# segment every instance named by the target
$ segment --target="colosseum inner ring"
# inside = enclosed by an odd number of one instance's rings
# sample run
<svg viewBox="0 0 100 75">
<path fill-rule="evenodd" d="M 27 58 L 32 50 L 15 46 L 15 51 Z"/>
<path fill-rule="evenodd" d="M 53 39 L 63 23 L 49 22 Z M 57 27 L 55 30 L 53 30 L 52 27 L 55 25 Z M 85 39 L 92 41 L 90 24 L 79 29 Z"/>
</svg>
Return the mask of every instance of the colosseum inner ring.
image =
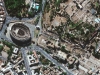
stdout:
<svg viewBox="0 0 100 75">
<path fill-rule="evenodd" d="M 28 27 L 25 25 L 21 23 L 17 23 L 13 25 L 11 29 L 10 35 L 13 41 L 16 43 L 22 44 L 27 43 L 30 41 L 31 37 L 30 31 Z"/>
</svg>

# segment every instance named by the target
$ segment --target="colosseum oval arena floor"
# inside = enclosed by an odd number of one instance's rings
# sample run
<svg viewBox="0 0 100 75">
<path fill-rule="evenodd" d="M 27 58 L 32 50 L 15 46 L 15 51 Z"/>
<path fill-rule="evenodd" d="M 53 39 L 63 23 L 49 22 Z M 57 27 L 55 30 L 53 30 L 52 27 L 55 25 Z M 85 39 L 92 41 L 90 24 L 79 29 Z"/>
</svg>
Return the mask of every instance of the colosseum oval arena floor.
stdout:
<svg viewBox="0 0 100 75">
<path fill-rule="evenodd" d="M 7 28 L 7 33 L 6 33 L 6 37 L 11 40 L 15 43 L 15 41 L 13 40 L 24 42 L 23 43 L 26 42 L 27 40 L 30 40 L 34 38 L 34 28 L 36 27 L 35 26 L 28 23 L 25 23 L 25 22 L 10 22 Z M 13 39 L 14 39 L 14 40 Z"/>
</svg>

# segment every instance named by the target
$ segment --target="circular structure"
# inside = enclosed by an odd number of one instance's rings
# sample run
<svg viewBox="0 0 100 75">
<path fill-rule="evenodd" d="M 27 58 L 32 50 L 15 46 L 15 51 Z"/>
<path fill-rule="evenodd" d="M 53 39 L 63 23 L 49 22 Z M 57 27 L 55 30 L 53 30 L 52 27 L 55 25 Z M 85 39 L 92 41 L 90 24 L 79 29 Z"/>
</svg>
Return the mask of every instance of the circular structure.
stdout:
<svg viewBox="0 0 100 75">
<path fill-rule="evenodd" d="M 11 29 L 10 35 L 13 41 L 18 44 L 20 45 L 24 45 L 29 43 L 31 39 L 31 36 L 29 28 L 25 25 L 21 23 L 17 23 L 13 25 Z"/>
</svg>

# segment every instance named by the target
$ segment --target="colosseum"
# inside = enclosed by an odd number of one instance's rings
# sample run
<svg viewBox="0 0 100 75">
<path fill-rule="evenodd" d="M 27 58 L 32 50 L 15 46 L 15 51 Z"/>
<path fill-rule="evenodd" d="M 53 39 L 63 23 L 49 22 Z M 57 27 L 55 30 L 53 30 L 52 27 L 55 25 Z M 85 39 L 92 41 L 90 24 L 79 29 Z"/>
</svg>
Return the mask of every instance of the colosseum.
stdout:
<svg viewBox="0 0 100 75">
<path fill-rule="evenodd" d="M 25 45 L 30 43 L 31 41 L 31 36 L 29 28 L 25 25 L 21 23 L 15 23 L 12 27 L 10 32 L 10 36 L 11 36 L 13 42 L 19 45 Z"/>
</svg>

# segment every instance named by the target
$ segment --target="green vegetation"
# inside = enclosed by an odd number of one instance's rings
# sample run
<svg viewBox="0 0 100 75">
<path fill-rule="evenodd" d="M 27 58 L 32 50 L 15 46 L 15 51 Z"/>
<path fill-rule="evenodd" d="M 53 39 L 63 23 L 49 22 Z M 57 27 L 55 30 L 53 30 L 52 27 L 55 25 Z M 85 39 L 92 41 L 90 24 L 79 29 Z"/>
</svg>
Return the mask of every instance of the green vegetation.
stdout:
<svg viewBox="0 0 100 75">
<path fill-rule="evenodd" d="M 3 49 L 3 45 L 0 45 L 0 53 Z"/>
<path fill-rule="evenodd" d="M 68 67 L 69 69 L 73 69 L 74 68 L 74 64 L 69 64 L 68 62 Z"/>
<path fill-rule="evenodd" d="M 69 0 L 62 0 L 62 2 L 67 2 Z"/>
<path fill-rule="evenodd" d="M 59 10 L 60 6 L 61 0 L 56 0 L 55 2 L 56 10 L 59 11 L 60 9 Z"/>
<path fill-rule="evenodd" d="M 97 53 L 95 52 L 94 51 L 93 55 L 95 58 L 100 59 L 100 53 L 98 51 Z"/>
<path fill-rule="evenodd" d="M 61 49 L 61 51 L 67 53 L 65 54 L 71 53 L 65 49 L 65 46 L 62 46 Z"/>
<path fill-rule="evenodd" d="M 36 21 L 35 19 L 34 25 L 37 25 L 39 21 L 40 17 L 41 16 L 37 16 Z"/>
<path fill-rule="evenodd" d="M 39 9 L 37 10 L 35 8 L 34 9 L 32 8 L 30 12 L 28 12 L 28 9 L 29 9 L 30 5 L 29 4 L 26 5 L 25 0 L 4 0 L 6 8 L 9 15 L 13 17 L 15 16 L 19 18 L 22 18 L 22 17 L 34 17 L 35 14 L 41 10 L 41 7 L 42 7 L 42 0 L 41 1 L 37 1 L 39 3 Z M 38 11 L 36 12 L 36 11 Z"/>
<path fill-rule="evenodd" d="M 50 5 L 48 4 L 46 4 L 46 12 L 48 13 L 50 10 Z"/>
<path fill-rule="evenodd" d="M 13 48 L 11 46 L 10 50 L 7 51 L 8 57 L 8 62 L 13 52 Z"/>
<path fill-rule="evenodd" d="M 92 8 L 96 10 L 97 10 L 96 16 L 100 14 L 100 5 L 98 0 L 94 1 L 96 2 L 91 3 Z"/>
<path fill-rule="evenodd" d="M 98 59 L 100 59 L 100 52 L 96 52 L 94 48 L 92 55 L 93 54 L 94 57 Z"/>
<path fill-rule="evenodd" d="M 61 0 L 56 0 L 55 3 L 56 7 L 59 7 L 60 5 Z"/>
<path fill-rule="evenodd" d="M 55 32 L 59 37 L 61 40 L 68 39 L 73 42 L 75 43 L 79 43 L 77 42 L 84 40 L 85 42 L 85 40 L 90 38 L 92 33 L 95 31 L 95 27 L 91 26 L 93 25 L 86 23 L 81 22 L 83 21 L 76 22 L 78 23 L 74 23 L 69 19 L 67 19 L 67 23 L 61 23 L 61 25 L 55 28 Z"/>
<path fill-rule="evenodd" d="M 14 16 L 19 15 L 19 17 L 22 10 L 23 7 L 24 9 L 25 5 L 25 0 L 3 0 L 5 1 L 5 5 L 9 14 L 9 15 Z"/>
<path fill-rule="evenodd" d="M 28 12 L 29 17 L 33 17 L 35 13 L 34 14 L 31 10 L 30 12 Z"/>
<path fill-rule="evenodd" d="M 95 4 L 96 8 L 99 7 L 99 3 L 97 1 Z"/>
<path fill-rule="evenodd" d="M 9 48 L 13 48 L 11 47 L 15 45 L 7 41 L 2 40 L 3 44 L 9 47 Z"/>
<path fill-rule="evenodd" d="M 24 66 L 23 64 L 21 65 L 20 66 L 21 70 L 23 70 Z"/>
<path fill-rule="evenodd" d="M 44 58 L 40 58 L 41 63 L 44 65 L 49 65 L 50 60 L 49 62 L 49 60 Z M 42 60 L 41 61 L 41 59 L 42 59 Z"/>
<path fill-rule="evenodd" d="M 42 68 L 43 72 L 45 70 L 47 70 L 47 68 L 43 66 Z"/>
<path fill-rule="evenodd" d="M 51 52 L 52 54 L 51 50 L 45 49 L 46 52 L 50 54 Z"/>
<path fill-rule="evenodd" d="M 39 59 L 43 65 L 49 65 L 50 63 L 51 62 L 42 55 L 41 56 Z"/>
<path fill-rule="evenodd" d="M 31 51 L 30 51 L 26 54 L 31 55 L 34 53 Z"/>
<path fill-rule="evenodd" d="M 2 40 L 2 43 L 10 48 L 11 49 L 7 51 L 8 55 L 8 59 L 9 61 L 11 54 L 12 56 L 13 50 L 13 46 L 15 45 L 7 41 Z"/>
<path fill-rule="evenodd" d="M 40 69 L 35 69 L 35 72 L 33 73 L 38 73 L 39 74 L 40 73 Z"/>
</svg>

